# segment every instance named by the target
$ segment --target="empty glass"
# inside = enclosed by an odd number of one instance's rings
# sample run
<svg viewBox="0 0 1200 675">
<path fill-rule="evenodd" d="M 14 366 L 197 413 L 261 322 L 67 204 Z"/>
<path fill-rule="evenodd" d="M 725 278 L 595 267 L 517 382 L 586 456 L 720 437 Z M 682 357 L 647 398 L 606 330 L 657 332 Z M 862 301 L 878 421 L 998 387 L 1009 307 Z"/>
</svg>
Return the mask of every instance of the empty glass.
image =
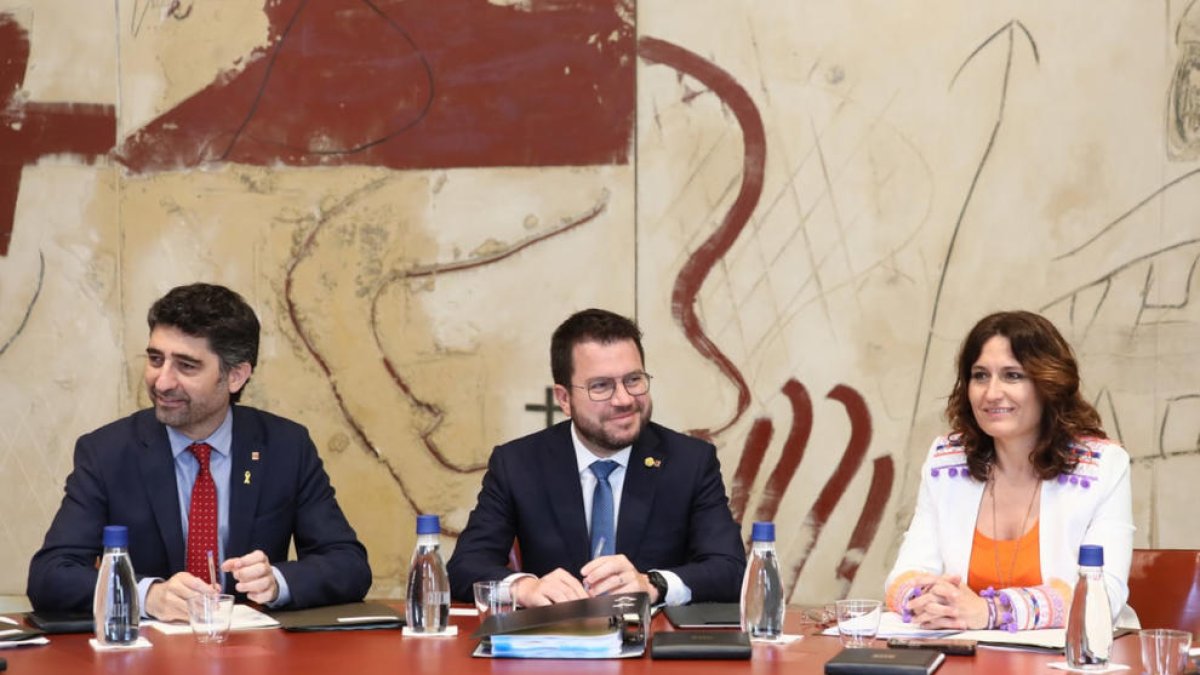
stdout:
<svg viewBox="0 0 1200 675">
<path fill-rule="evenodd" d="M 197 641 L 203 644 L 224 642 L 229 635 L 234 604 L 234 596 L 226 594 L 199 594 L 189 598 L 187 603 L 190 623 L 194 635 Z"/>
<path fill-rule="evenodd" d="M 1143 668 L 1150 675 L 1177 675 L 1184 672 L 1187 664 L 1192 637 L 1191 632 L 1165 629 L 1147 629 L 1139 632 Z"/>
<path fill-rule="evenodd" d="M 866 647 L 877 634 L 882 610 L 882 602 L 877 600 L 853 599 L 836 601 L 836 616 L 840 638 L 844 647 Z"/>
<path fill-rule="evenodd" d="M 515 599 L 511 594 L 509 585 L 499 581 L 480 581 L 473 584 L 475 604 L 478 611 L 481 623 L 494 614 L 504 614 L 515 610 Z"/>
</svg>

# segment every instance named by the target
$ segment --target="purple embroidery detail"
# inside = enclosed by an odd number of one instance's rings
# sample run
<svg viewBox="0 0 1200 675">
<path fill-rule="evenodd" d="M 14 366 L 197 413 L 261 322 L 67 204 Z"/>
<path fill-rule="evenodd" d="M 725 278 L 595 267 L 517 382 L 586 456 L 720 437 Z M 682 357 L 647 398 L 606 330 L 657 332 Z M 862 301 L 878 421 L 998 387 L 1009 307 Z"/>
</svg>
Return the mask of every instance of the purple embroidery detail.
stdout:
<svg viewBox="0 0 1200 675">
<path fill-rule="evenodd" d="M 949 476 L 953 478 L 953 477 L 957 477 L 958 473 L 958 469 L 954 467 L 950 467 L 948 471 Z"/>
<path fill-rule="evenodd" d="M 1086 489 L 1091 487 L 1090 486 L 1090 482 L 1087 478 L 1083 478 L 1080 483 L 1081 486 Z"/>
<path fill-rule="evenodd" d="M 1078 484 L 1079 480 L 1078 476 L 1072 475 L 1069 480 L 1070 480 L 1071 484 L 1074 485 Z"/>
<path fill-rule="evenodd" d="M 930 473 L 932 477 L 936 477 L 935 478 L 939 476 L 939 469 L 935 468 L 932 468 Z"/>
<path fill-rule="evenodd" d="M 1068 480 L 1067 476 L 1064 474 L 1060 474 L 1057 479 L 1058 484 L 1066 484 Z"/>
</svg>

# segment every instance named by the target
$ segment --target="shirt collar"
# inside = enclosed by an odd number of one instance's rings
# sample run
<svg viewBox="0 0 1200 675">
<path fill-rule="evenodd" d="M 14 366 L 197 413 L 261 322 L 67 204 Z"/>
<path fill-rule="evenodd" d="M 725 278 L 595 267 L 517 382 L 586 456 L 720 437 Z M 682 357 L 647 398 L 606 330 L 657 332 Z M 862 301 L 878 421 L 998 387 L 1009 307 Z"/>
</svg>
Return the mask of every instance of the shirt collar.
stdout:
<svg viewBox="0 0 1200 675">
<path fill-rule="evenodd" d="M 601 458 L 591 452 L 582 442 L 579 438 L 573 420 L 570 426 L 572 439 L 580 475 L 585 471 L 588 471 L 591 464 L 598 460 L 607 459 L 614 461 L 623 468 L 627 468 L 631 453 L 632 446 L 627 446 L 608 458 Z"/>
<path fill-rule="evenodd" d="M 193 441 L 181 432 L 170 426 L 166 426 L 167 432 L 173 455 L 176 458 L 192 444 L 201 442 L 206 443 L 212 447 L 214 451 L 224 457 L 229 456 L 232 438 L 232 419 L 231 408 L 227 408 L 223 421 L 208 438 Z"/>
</svg>

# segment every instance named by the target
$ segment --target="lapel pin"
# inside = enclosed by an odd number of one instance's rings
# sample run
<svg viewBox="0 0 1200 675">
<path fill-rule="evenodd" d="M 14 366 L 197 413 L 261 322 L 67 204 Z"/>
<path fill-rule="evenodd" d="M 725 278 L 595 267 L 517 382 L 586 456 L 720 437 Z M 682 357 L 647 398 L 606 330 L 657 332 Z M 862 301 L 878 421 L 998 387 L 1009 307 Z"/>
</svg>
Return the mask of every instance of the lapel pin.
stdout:
<svg viewBox="0 0 1200 675">
<path fill-rule="evenodd" d="M 251 461 L 259 461 L 260 457 L 260 455 L 259 451 L 252 451 L 251 456 Z"/>
<path fill-rule="evenodd" d="M 251 483 L 251 473 L 248 469 L 244 474 L 244 484 L 246 485 L 250 485 Z"/>
<path fill-rule="evenodd" d="M 659 468 L 661 465 L 661 460 L 656 459 L 651 457 L 646 457 L 644 461 L 644 465 L 648 468 Z"/>
</svg>

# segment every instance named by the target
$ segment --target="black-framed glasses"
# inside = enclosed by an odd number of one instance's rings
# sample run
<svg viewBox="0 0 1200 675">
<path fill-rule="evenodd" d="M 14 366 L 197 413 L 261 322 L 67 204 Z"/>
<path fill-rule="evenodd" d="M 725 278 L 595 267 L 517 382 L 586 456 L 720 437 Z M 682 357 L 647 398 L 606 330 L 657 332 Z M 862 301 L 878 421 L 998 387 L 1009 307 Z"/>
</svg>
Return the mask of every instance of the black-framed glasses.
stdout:
<svg viewBox="0 0 1200 675">
<path fill-rule="evenodd" d="M 590 381 L 585 385 L 571 385 L 572 387 L 586 390 L 591 401 L 601 402 L 610 400 L 615 395 L 617 378 L 599 378 Z M 626 392 L 632 396 L 638 396 L 646 394 L 649 390 L 652 377 L 648 372 L 636 371 L 623 376 L 620 380 Z"/>
</svg>

